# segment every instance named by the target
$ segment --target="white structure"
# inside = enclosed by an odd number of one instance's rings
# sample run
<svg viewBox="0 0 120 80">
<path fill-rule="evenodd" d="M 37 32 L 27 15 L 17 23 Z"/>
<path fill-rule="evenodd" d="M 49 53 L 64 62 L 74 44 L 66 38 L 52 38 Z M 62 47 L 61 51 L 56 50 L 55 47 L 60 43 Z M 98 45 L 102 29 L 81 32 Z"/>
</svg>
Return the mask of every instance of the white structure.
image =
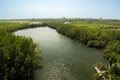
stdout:
<svg viewBox="0 0 120 80">
<path fill-rule="evenodd" d="M 70 22 L 64 22 L 64 24 L 70 24 Z"/>
</svg>

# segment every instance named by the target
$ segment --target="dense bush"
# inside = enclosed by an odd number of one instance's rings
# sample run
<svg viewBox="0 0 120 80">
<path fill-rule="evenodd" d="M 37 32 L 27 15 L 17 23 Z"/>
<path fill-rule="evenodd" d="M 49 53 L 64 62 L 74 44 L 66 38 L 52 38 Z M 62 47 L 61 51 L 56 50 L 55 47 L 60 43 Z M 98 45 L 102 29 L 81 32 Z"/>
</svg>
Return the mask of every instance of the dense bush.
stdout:
<svg viewBox="0 0 120 80">
<path fill-rule="evenodd" d="M 12 30 L 12 32 L 19 29 L 25 28 L 25 25 L 26 25 L 27 28 L 29 26 L 25 24 L 21 24 L 8 23 L 4 24 L 0 23 L 0 80 L 33 80 L 33 72 L 36 68 L 41 67 L 40 61 L 39 61 L 37 53 L 39 52 L 40 54 L 40 52 L 36 50 L 37 44 L 33 42 L 34 41 L 30 38 L 27 38 L 14 35 L 15 34 L 10 33 Z"/>
<path fill-rule="evenodd" d="M 33 70 L 39 67 L 40 67 L 40 63 L 38 58 L 37 56 L 37 52 L 35 51 L 36 45 L 37 47 L 36 43 L 33 42 L 31 38 L 28 38 L 16 36 L 7 32 L 2 32 L 1 30 L 0 35 L 0 80 L 27 80 L 32 76 Z"/>
<path fill-rule="evenodd" d="M 109 43 L 106 47 L 104 51 L 105 55 L 105 57 L 111 60 L 113 62 L 111 63 L 120 62 L 120 42 L 118 41 L 113 41 Z"/>
<path fill-rule="evenodd" d="M 25 23 L 18 23 L 6 22 L 0 22 L 0 31 L 3 30 L 11 32 L 21 29 L 23 29 L 29 27 L 29 24 Z"/>
<path fill-rule="evenodd" d="M 113 68 L 113 72 L 119 76 L 120 76 L 120 61 L 119 63 L 115 63 L 114 67 Z M 120 77 L 119 78 L 120 80 Z"/>
<path fill-rule="evenodd" d="M 99 48 L 104 48 L 106 44 L 104 41 L 97 41 L 91 40 L 93 41 L 90 41 L 86 44 L 90 47 L 94 47 Z"/>
</svg>

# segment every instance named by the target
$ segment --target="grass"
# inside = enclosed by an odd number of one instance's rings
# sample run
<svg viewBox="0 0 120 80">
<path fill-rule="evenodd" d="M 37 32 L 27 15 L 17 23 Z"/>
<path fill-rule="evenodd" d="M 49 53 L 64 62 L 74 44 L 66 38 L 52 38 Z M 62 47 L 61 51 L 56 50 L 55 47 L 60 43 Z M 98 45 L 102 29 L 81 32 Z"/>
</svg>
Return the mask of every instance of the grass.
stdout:
<svg viewBox="0 0 120 80">
<path fill-rule="evenodd" d="M 110 22 L 106 21 L 90 21 L 92 22 L 88 21 L 76 21 L 78 22 L 73 22 L 68 25 L 71 25 L 77 27 L 86 27 L 92 29 L 120 29 L 120 22 L 112 22 L 108 21 Z"/>
</svg>

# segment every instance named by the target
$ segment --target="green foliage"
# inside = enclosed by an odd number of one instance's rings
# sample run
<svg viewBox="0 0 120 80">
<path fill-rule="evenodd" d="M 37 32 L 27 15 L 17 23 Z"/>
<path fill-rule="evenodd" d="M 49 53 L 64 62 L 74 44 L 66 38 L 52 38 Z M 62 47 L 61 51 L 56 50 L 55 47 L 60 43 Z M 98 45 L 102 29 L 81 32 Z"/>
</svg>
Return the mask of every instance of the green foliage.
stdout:
<svg viewBox="0 0 120 80">
<path fill-rule="evenodd" d="M 120 62 L 120 42 L 118 41 L 114 41 L 110 42 L 106 47 L 105 50 L 104 54 L 105 52 L 104 56 L 110 60 L 112 64 L 113 63 Z"/>
<path fill-rule="evenodd" d="M 104 41 L 97 41 L 91 40 L 93 41 L 90 41 L 86 44 L 90 47 L 94 47 L 99 48 L 104 48 L 106 44 Z"/>
<path fill-rule="evenodd" d="M 103 71 L 109 68 L 108 67 L 108 66 L 100 62 L 98 62 L 94 65 L 97 66 L 98 66 L 99 69 Z"/>
<path fill-rule="evenodd" d="M 26 23 L 18 23 L 6 22 L 0 22 L 0 30 L 2 30 L 12 32 L 16 30 L 27 28 L 29 25 Z"/>
<path fill-rule="evenodd" d="M 27 24 L 5 23 L 0 23 L 0 80 L 33 80 L 33 71 L 37 68 L 41 67 L 40 60 L 39 62 L 38 55 L 38 51 L 36 51 L 37 44 L 33 42 L 34 41 L 30 38 L 28 38 L 17 36 L 9 32 L 20 29 L 25 28 L 25 26 Z M 28 25 L 26 26 L 27 28 L 28 26 Z"/>
<path fill-rule="evenodd" d="M 114 73 L 118 75 L 119 76 L 120 76 L 120 62 L 118 62 L 114 64 L 114 68 L 113 69 Z M 119 77 L 119 78 L 120 78 L 120 77 Z"/>
<path fill-rule="evenodd" d="M 96 73 L 95 76 L 96 80 L 105 80 L 105 79 L 109 80 L 120 80 L 120 76 L 119 78 L 120 74 L 119 72 L 120 70 L 120 63 L 116 63 L 111 65 L 112 66 L 108 65 L 108 66 L 100 62 L 95 64 L 97 65 L 96 66 L 102 71 L 100 73 Z M 106 78 L 104 79 L 102 78 Z"/>
</svg>

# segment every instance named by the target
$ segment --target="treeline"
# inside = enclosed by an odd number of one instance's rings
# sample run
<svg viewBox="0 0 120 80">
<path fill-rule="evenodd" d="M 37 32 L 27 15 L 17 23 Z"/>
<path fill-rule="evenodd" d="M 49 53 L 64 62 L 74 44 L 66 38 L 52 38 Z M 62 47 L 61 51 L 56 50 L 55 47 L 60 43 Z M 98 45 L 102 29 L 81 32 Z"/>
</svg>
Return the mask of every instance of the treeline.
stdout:
<svg viewBox="0 0 120 80">
<path fill-rule="evenodd" d="M 15 23 L 0 23 L 0 80 L 32 80 L 34 79 L 33 72 L 35 69 L 41 67 L 40 61 L 39 61 L 38 57 L 38 53 L 40 53 L 40 51 L 36 50 L 37 44 L 33 42 L 34 41 L 30 38 L 28 38 L 17 36 L 11 33 L 12 32 L 19 29 L 27 28 L 30 25 L 25 24 Z"/>
<path fill-rule="evenodd" d="M 9 32 L 13 32 L 17 30 L 27 28 L 29 25 L 26 23 L 17 23 L 5 22 L 0 22 L 0 31 L 4 31 L 2 30 Z"/>
<path fill-rule="evenodd" d="M 34 24 L 30 22 L 26 23 L 28 22 L 24 23 L 16 22 L 17 23 L 11 22 L 0 22 L 0 30 L 3 30 L 8 32 L 12 32 L 23 29 L 32 28 L 43 26 L 47 25 L 44 23 L 39 23 L 41 24 L 37 23 L 39 24 Z"/>
<path fill-rule="evenodd" d="M 76 26 L 70 24 L 72 23 L 68 24 L 64 24 L 63 22 L 51 22 L 47 23 L 51 28 L 55 28 L 58 32 L 69 37 L 70 38 L 71 38 L 77 41 L 87 45 L 87 46 L 96 48 L 100 49 L 104 49 L 104 56 L 109 60 L 111 65 L 113 65 L 113 64 L 117 66 L 116 73 L 116 74 L 120 76 L 120 73 L 117 73 L 118 72 L 120 72 L 120 30 L 115 29 L 111 29 L 109 26 L 108 29 L 94 28 L 90 28 L 87 26 L 78 26 L 80 27 Z"/>
</svg>

